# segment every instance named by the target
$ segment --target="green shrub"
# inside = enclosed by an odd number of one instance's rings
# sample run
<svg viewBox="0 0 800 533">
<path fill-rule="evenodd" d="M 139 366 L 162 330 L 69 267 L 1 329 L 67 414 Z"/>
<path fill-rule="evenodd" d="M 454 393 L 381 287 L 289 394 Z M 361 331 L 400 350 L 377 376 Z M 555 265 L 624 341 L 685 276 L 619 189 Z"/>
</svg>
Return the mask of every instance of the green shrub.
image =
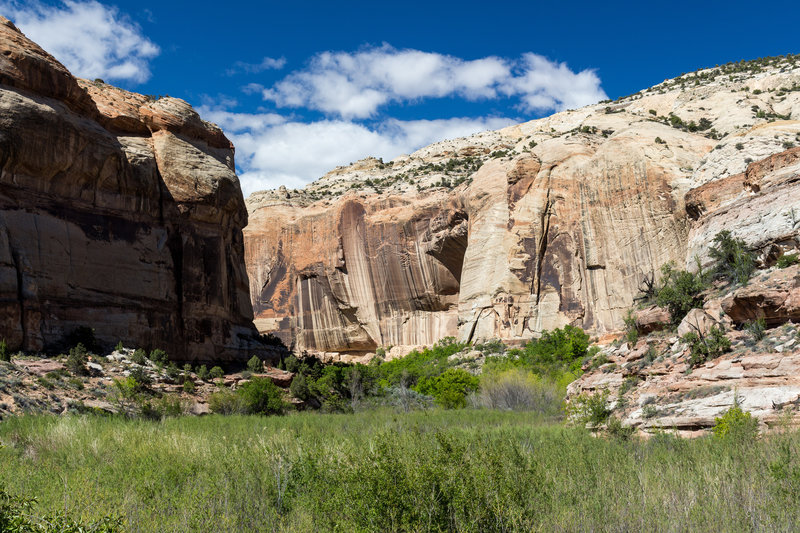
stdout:
<svg viewBox="0 0 800 533">
<path fill-rule="evenodd" d="M 46 378 L 42 376 L 41 376 L 37 378 L 37 383 L 46 389 L 51 390 L 55 388 L 54 384 Z"/>
<path fill-rule="evenodd" d="M 436 377 L 449 368 L 448 357 L 466 348 L 467 344 L 458 342 L 452 337 L 446 337 L 439 341 L 430 348 L 426 348 L 421 351 L 415 350 L 403 357 L 384 363 L 377 367 L 378 378 L 381 387 L 386 388 L 393 386 L 402 385 L 413 387 L 422 379 Z"/>
<path fill-rule="evenodd" d="M 246 406 L 242 397 L 228 389 L 223 389 L 211 394 L 208 399 L 209 408 L 213 413 L 225 415 L 242 414 L 246 414 L 247 410 Z"/>
<path fill-rule="evenodd" d="M 678 325 L 691 309 L 702 307 L 704 299 L 699 295 L 707 286 L 705 273 L 701 270 L 696 274 L 680 270 L 675 270 L 673 263 L 668 263 L 662 266 L 662 286 L 657 295 L 656 301 L 658 305 L 665 308 L 669 311 L 672 323 Z"/>
<path fill-rule="evenodd" d="M 540 338 L 528 342 L 523 349 L 511 349 L 507 351 L 505 356 L 487 356 L 484 371 L 500 371 L 512 368 L 525 368 L 540 376 L 546 376 L 556 383 L 565 380 L 571 381 L 580 375 L 584 359 L 593 355 L 592 350 L 589 350 L 589 337 L 582 329 L 569 325 L 550 331 L 543 331 Z"/>
<path fill-rule="evenodd" d="M 632 346 L 638 341 L 639 337 L 639 333 L 636 321 L 636 317 L 633 310 L 629 309 L 623 319 L 624 323 L 626 327 L 625 338 L 628 343 Z"/>
<path fill-rule="evenodd" d="M 119 379 L 115 378 L 113 381 L 113 387 L 111 395 L 112 400 L 116 403 L 120 413 L 127 415 L 131 415 L 134 407 L 139 399 L 139 395 L 142 389 L 142 385 L 132 376 Z"/>
<path fill-rule="evenodd" d="M 307 382 L 306 378 L 304 374 L 297 374 L 293 379 L 290 386 L 290 391 L 293 396 L 298 399 L 302 401 L 306 401 L 310 399 L 311 395 Z"/>
<path fill-rule="evenodd" d="M 183 391 L 187 393 L 192 393 L 194 392 L 196 387 L 194 382 L 190 379 L 186 379 L 183 384 Z"/>
<path fill-rule="evenodd" d="M 577 425 L 584 426 L 588 424 L 594 427 L 605 424 L 611 414 L 611 410 L 607 408 L 608 402 L 608 390 L 603 390 L 591 394 L 584 393 L 572 398 L 567 406 L 567 415 L 569 420 Z"/>
<path fill-rule="evenodd" d="M 209 377 L 209 373 L 208 369 L 206 365 L 202 365 L 197 369 L 196 373 L 199 379 L 203 381 L 208 381 Z"/>
<path fill-rule="evenodd" d="M 131 357 L 131 361 L 136 364 L 143 366 L 147 364 L 147 358 L 145 350 L 141 349 L 142 348 L 138 348 L 134 350 L 134 351 Z"/>
<path fill-rule="evenodd" d="M 263 362 L 258 356 L 254 355 L 247 363 L 247 367 L 250 372 L 257 373 L 261 372 L 263 369 Z"/>
<path fill-rule="evenodd" d="M 120 352 L 121 352 L 124 350 L 124 346 L 122 342 L 123 341 L 119 341 L 115 347 L 115 351 Z"/>
<path fill-rule="evenodd" d="M 282 398 L 280 389 L 269 379 L 265 378 L 254 378 L 253 380 L 241 386 L 237 392 L 240 396 L 249 414 L 272 415 L 284 413 L 286 406 Z"/>
<path fill-rule="evenodd" d="M 713 274 L 716 279 L 725 279 L 732 283 L 739 284 L 745 284 L 750 278 L 755 270 L 755 255 L 747 249 L 744 241 L 733 237 L 729 230 L 723 230 L 716 235 L 714 239 L 716 246 L 712 246 L 709 250 L 709 254 L 715 262 Z"/>
<path fill-rule="evenodd" d="M 88 371 L 86 364 L 88 360 L 86 347 L 82 343 L 78 343 L 75 347 L 71 348 L 65 364 L 66 368 L 74 375 L 87 375 Z"/>
<path fill-rule="evenodd" d="M 224 377 L 224 373 L 223 369 L 219 366 L 214 366 L 209 372 L 209 377 L 212 379 L 220 379 L 220 378 Z"/>
<path fill-rule="evenodd" d="M 646 419 L 650 419 L 656 417 L 659 413 L 658 407 L 652 404 L 642 406 L 642 417 Z"/>
<path fill-rule="evenodd" d="M 800 262 L 800 256 L 796 253 L 792 254 L 784 254 L 779 257 L 777 261 L 776 266 L 781 269 L 789 267 Z"/>
<path fill-rule="evenodd" d="M 181 373 L 177 366 L 173 361 L 166 367 L 166 374 L 168 378 L 174 381 L 179 380 Z"/>
<path fill-rule="evenodd" d="M 466 407 L 466 399 L 468 394 L 477 390 L 479 386 L 480 382 L 479 378 L 462 369 L 450 368 L 437 377 L 422 379 L 414 389 L 421 393 L 432 396 L 435 400 L 437 404 L 448 409 L 462 408 Z"/>
<path fill-rule="evenodd" d="M 761 340 L 765 337 L 766 325 L 765 319 L 763 317 L 753 321 L 749 322 L 745 324 L 745 330 L 750 334 L 751 338 L 755 343 Z"/>
<path fill-rule="evenodd" d="M 734 406 L 724 413 L 722 417 L 715 418 L 715 425 L 712 429 L 714 436 L 721 439 L 743 439 L 741 440 L 754 439 L 758 433 L 758 421 L 748 412 L 743 411 L 736 401 Z"/>
<path fill-rule="evenodd" d="M 723 330 L 716 325 L 712 327 L 707 335 L 701 335 L 695 332 L 690 332 L 683 336 L 681 340 L 690 346 L 689 364 L 692 368 L 717 357 L 730 350 L 731 345 L 730 341 L 725 335 Z"/>
<path fill-rule="evenodd" d="M 0 342 L 0 361 L 7 362 L 11 362 L 11 355 L 8 349 L 7 344 L 4 338 Z"/>
<path fill-rule="evenodd" d="M 160 349 L 155 349 L 150 352 L 149 359 L 154 363 L 160 365 L 165 365 L 169 363 L 169 358 L 167 354 L 164 350 Z"/>
<path fill-rule="evenodd" d="M 144 390 L 148 386 L 152 384 L 152 380 L 149 374 L 141 367 L 135 367 L 130 371 L 129 376 L 137 382 L 139 391 Z"/>
</svg>

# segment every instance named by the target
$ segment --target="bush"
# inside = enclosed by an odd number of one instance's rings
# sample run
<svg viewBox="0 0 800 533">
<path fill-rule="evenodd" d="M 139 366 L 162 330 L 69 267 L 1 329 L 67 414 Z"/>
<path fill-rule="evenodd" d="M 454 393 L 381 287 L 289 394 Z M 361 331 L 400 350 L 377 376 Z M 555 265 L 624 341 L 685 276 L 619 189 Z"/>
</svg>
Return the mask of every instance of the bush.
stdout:
<svg viewBox="0 0 800 533">
<path fill-rule="evenodd" d="M 209 377 L 212 379 L 219 379 L 223 377 L 224 377 L 224 373 L 223 369 L 219 366 L 213 366 L 209 373 Z"/>
<path fill-rule="evenodd" d="M 197 374 L 198 378 L 202 380 L 203 381 L 208 381 L 209 377 L 209 373 L 208 369 L 206 365 L 201 365 L 197 370 L 196 374 Z"/>
<path fill-rule="evenodd" d="M 500 371 L 512 368 L 525 368 L 540 376 L 546 376 L 555 382 L 566 380 L 572 382 L 581 372 L 582 361 L 593 354 L 589 349 L 589 337 L 582 329 L 569 325 L 550 331 L 543 331 L 540 338 L 529 341 L 522 350 L 516 349 L 507 350 L 506 355 L 498 357 L 492 356 L 487 357 L 484 371 Z"/>
<path fill-rule="evenodd" d="M 271 415 L 284 413 L 286 406 L 282 399 L 280 389 L 270 380 L 266 378 L 254 378 L 253 380 L 241 386 L 237 392 L 240 396 L 246 408 L 247 413 L 252 414 Z"/>
<path fill-rule="evenodd" d="M 143 349 L 137 348 L 133 353 L 131 357 L 132 362 L 139 365 L 143 366 L 147 364 L 147 360 L 146 353 Z"/>
<path fill-rule="evenodd" d="M 639 337 L 639 333 L 636 322 L 636 316 L 630 308 L 623 319 L 624 323 L 626 327 L 625 338 L 628 343 L 632 346 L 638 341 Z"/>
<path fill-rule="evenodd" d="M 88 359 L 87 355 L 87 351 L 85 347 L 81 342 L 74 347 L 70 349 L 65 365 L 68 370 L 73 374 L 79 376 L 84 375 L 88 375 L 88 370 L 86 366 L 86 363 Z"/>
<path fill-rule="evenodd" d="M 567 406 L 567 415 L 569 420 L 578 425 L 584 426 L 588 424 L 594 427 L 605 424 L 611 414 L 611 410 L 607 408 L 608 400 L 608 390 L 603 390 L 590 395 L 586 393 L 580 395 L 572 398 Z"/>
<path fill-rule="evenodd" d="M 247 363 L 247 367 L 250 372 L 257 373 L 263 371 L 263 362 L 258 356 L 254 355 Z"/>
<path fill-rule="evenodd" d="M 293 379 L 290 386 L 290 393 L 296 398 L 302 401 L 307 401 L 311 396 L 308 386 L 306 378 L 304 374 L 297 374 Z"/>
<path fill-rule="evenodd" d="M 452 368 L 447 370 L 437 377 L 424 379 L 414 388 L 420 393 L 433 396 L 437 404 L 448 409 L 462 408 L 466 407 L 466 399 L 468 394 L 477 390 L 480 382 L 479 378 L 462 369 L 456 369 Z"/>
<path fill-rule="evenodd" d="M 432 407 L 433 399 L 429 396 L 420 393 L 403 385 L 395 387 L 390 387 L 384 390 L 385 394 L 384 400 L 386 404 L 402 409 L 406 413 L 413 410 L 423 410 Z"/>
<path fill-rule="evenodd" d="M 11 355 L 8 349 L 8 347 L 6 342 L 3 338 L 0 342 L 0 361 L 7 362 L 11 362 Z"/>
<path fill-rule="evenodd" d="M 119 341 L 115 347 L 115 351 L 120 352 L 121 352 L 124 350 L 124 346 L 122 342 L 123 341 Z"/>
<path fill-rule="evenodd" d="M 165 365 L 169 363 L 169 359 L 167 353 L 163 350 L 159 349 L 155 349 L 150 352 L 149 359 L 154 363 L 161 365 Z"/>
<path fill-rule="evenodd" d="M 690 366 L 694 367 L 706 362 L 707 360 L 715 358 L 730 350 L 731 345 L 730 341 L 725 335 L 723 330 L 717 326 L 713 326 L 707 335 L 702 335 L 695 332 L 690 332 L 683 336 L 681 340 L 689 345 L 691 350 L 688 361 Z"/>
<path fill-rule="evenodd" d="M 748 412 L 743 411 L 737 402 L 729 410 L 724 413 L 722 417 L 715 418 L 715 425 L 712 429 L 714 436 L 721 439 L 752 440 L 758 435 L 758 421 Z"/>
<path fill-rule="evenodd" d="M 137 367 L 130 370 L 129 377 L 133 378 L 137 382 L 138 386 L 137 390 L 141 391 L 151 384 L 152 384 L 152 380 L 149 374 L 141 367 Z"/>
<path fill-rule="evenodd" d="M 673 263 L 668 263 L 662 266 L 662 286 L 658 293 L 656 301 L 657 305 L 665 308 L 669 311 L 672 322 L 677 326 L 691 309 L 702 307 L 703 300 L 700 294 L 706 287 L 706 274 L 701 270 L 696 274 L 680 270 L 675 270 Z"/>
<path fill-rule="evenodd" d="M 533 411 L 551 415 L 559 412 L 562 401 L 562 393 L 555 383 L 549 382 L 531 373 L 521 369 L 515 369 L 499 373 L 484 373 L 480 379 L 480 392 L 475 398 L 475 402 L 478 406 L 491 409 L 526 411 Z"/>
<path fill-rule="evenodd" d="M 246 414 L 247 410 L 242 397 L 228 389 L 223 389 L 210 395 L 208 400 L 209 408 L 213 413 L 224 415 L 242 414 Z"/>
<path fill-rule="evenodd" d="M 745 324 L 745 329 L 750 335 L 753 341 L 757 342 L 761 340 L 765 337 L 766 323 L 763 317 L 753 321 Z"/>
<path fill-rule="evenodd" d="M 781 269 L 789 267 L 800 262 L 800 258 L 797 253 L 792 254 L 784 254 L 779 257 L 777 261 L 776 266 Z"/>
<path fill-rule="evenodd" d="M 194 392 L 196 387 L 194 382 L 190 379 L 186 379 L 183 384 L 183 391 L 187 393 L 192 393 Z"/>
<path fill-rule="evenodd" d="M 715 245 L 708 250 L 715 263 L 713 274 L 716 279 L 725 279 L 732 283 L 745 284 L 750 278 L 755 270 L 755 258 L 753 253 L 747 250 L 745 242 L 740 239 L 734 238 L 729 230 L 723 230 L 716 235 L 714 239 Z"/>
</svg>

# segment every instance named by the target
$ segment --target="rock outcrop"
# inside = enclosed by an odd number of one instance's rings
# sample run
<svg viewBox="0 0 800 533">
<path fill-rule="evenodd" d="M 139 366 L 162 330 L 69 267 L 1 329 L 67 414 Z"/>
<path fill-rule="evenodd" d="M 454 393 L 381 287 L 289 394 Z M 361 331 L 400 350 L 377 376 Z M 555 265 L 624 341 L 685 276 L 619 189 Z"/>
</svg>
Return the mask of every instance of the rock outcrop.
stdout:
<svg viewBox="0 0 800 533">
<path fill-rule="evenodd" d="M 248 219 L 233 162 L 233 147 L 218 127 L 202 121 L 187 103 L 173 98 L 152 99 L 101 83 L 76 79 L 56 60 L 24 36 L 7 19 L 0 19 L 0 335 L 12 350 L 40 351 L 63 349 L 63 339 L 79 326 L 92 327 L 99 342 L 112 346 L 120 341 L 130 346 L 164 348 L 176 360 L 219 361 L 249 357 L 257 332 L 253 325 L 245 267 L 242 230 Z"/>
<path fill-rule="evenodd" d="M 725 66 L 680 77 L 618 101 L 594 105 L 496 131 L 439 143 L 387 163 L 373 158 L 336 169 L 301 191 L 264 191 L 247 198 L 251 224 L 245 230 L 245 251 L 257 328 L 263 332 L 274 332 L 297 349 L 358 354 L 388 346 L 430 344 L 447 335 L 464 341 L 497 338 L 512 341 L 529 339 L 541 330 L 573 323 L 600 335 L 617 330 L 646 281 L 656 281 L 662 264 L 672 261 L 682 268 L 709 261 L 705 251 L 717 232 L 731 226 L 765 257 L 798 248 L 799 188 L 792 147 L 800 138 L 800 103 L 800 64 L 794 56 L 753 64 Z"/>
<path fill-rule="evenodd" d="M 730 351 L 691 369 L 689 363 L 690 347 L 673 332 L 654 332 L 631 347 L 624 343 L 605 347 L 598 355 L 608 362 L 593 370 L 587 362 L 586 373 L 568 387 L 569 402 L 580 395 L 607 394 L 608 405 L 624 425 L 637 428 L 645 433 L 674 429 L 686 435 L 702 434 L 714 426 L 717 418 L 737 403 L 767 426 L 797 420 L 797 408 L 800 403 L 800 318 L 797 313 L 800 302 L 800 264 L 784 269 L 773 268 L 760 274 L 745 286 L 708 300 L 702 309 L 693 310 L 693 317 L 708 317 L 721 308 L 731 314 L 724 319 L 738 323 L 766 317 L 767 329 L 758 335 L 748 331 L 726 328 L 732 347 Z"/>
</svg>

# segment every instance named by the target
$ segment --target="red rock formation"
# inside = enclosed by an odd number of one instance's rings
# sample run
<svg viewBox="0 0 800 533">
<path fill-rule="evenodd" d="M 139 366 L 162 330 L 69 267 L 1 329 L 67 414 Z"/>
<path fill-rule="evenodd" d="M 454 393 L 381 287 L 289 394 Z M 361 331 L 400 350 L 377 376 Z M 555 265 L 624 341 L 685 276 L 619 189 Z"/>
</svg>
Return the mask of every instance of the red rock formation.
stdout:
<svg viewBox="0 0 800 533">
<path fill-rule="evenodd" d="M 205 122 L 183 101 L 167 97 L 156 101 L 103 84 L 74 79 L 62 65 L 23 35 L 5 18 L 0 25 L 0 334 L 12 349 L 37 350 L 59 349 L 63 338 L 78 326 L 91 326 L 102 343 L 164 348 L 173 359 L 215 361 L 249 357 L 254 335 L 242 235 L 247 216 L 233 162 L 233 147 L 216 126 Z"/>
<path fill-rule="evenodd" d="M 707 84 L 671 80 L 613 104 L 598 104 L 503 129 L 439 143 L 386 163 L 371 158 L 334 170 L 301 191 L 256 192 L 247 200 L 251 223 L 245 230 L 246 257 L 257 328 L 279 334 L 298 349 L 357 354 L 388 346 L 430 344 L 451 334 L 463 341 L 496 338 L 512 342 L 529 339 L 542 330 L 573 323 L 601 336 L 620 329 L 646 278 L 657 282 L 662 264 L 672 261 L 680 268 L 695 268 L 695 257 L 708 264 L 708 250 L 719 230 L 728 229 L 769 258 L 800 247 L 800 216 L 797 148 L 785 150 L 800 138 L 800 123 L 754 116 L 754 104 L 797 119 L 800 92 L 773 94 L 800 83 L 800 68 L 789 58 L 749 78 L 716 72 L 707 72 Z"/>
</svg>

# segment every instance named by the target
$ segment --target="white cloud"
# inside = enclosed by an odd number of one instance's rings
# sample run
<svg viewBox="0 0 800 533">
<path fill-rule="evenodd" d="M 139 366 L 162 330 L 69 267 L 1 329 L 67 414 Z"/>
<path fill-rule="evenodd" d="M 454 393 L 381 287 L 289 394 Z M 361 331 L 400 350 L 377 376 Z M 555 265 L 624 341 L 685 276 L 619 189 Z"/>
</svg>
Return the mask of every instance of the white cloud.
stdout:
<svg viewBox="0 0 800 533">
<path fill-rule="evenodd" d="M 605 98 L 598 76 L 591 69 L 575 73 L 564 63 L 553 62 L 540 55 L 529 53 L 516 61 L 495 57 L 467 60 L 451 56 L 415 50 L 398 50 L 385 44 L 380 47 L 367 48 L 357 52 L 323 52 L 313 57 L 306 68 L 292 73 L 263 92 L 264 99 L 272 101 L 279 107 L 303 107 L 317 110 L 346 119 L 361 119 L 374 116 L 380 107 L 391 102 L 407 102 L 427 98 L 457 96 L 469 100 L 494 99 L 501 95 L 521 99 L 521 108 L 532 111 L 559 110 L 589 104 Z"/>
<path fill-rule="evenodd" d="M 470 61 L 445 55 L 414 50 L 397 50 L 388 45 L 352 53 L 340 52 L 323 52 L 314 57 L 306 69 L 294 72 L 264 92 L 264 99 L 273 101 L 280 107 L 305 107 L 348 118 L 365 118 L 374 115 L 379 107 L 391 101 L 410 101 L 422 98 L 455 95 L 472 100 L 496 96 L 497 85 L 510 75 L 510 65 L 501 58 L 491 57 Z"/>
<path fill-rule="evenodd" d="M 388 160 L 440 140 L 464 136 L 480 131 L 499 128 L 513 123 L 509 118 L 453 118 L 449 119 L 405 121 L 390 119 L 372 128 L 355 122 L 342 120 L 325 120 L 308 123 L 286 120 L 280 115 L 272 113 L 253 114 L 237 113 L 201 106 L 198 110 L 204 118 L 220 125 L 236 147 L 236 160 L 243 192 L 247 195 L 257 190 L 280 187 L 299 188 L 336 167 L 371 155 Z"/>
<path fill-rule="evenodd" d="M 593 70 L 586 70 L 576 73 L 570 70 L 565 63 L 552 62 L 540 55 L 529 53 L 523 55 L 522 74 L 510 79 L 508 85 L 501 89 L 505 94 L 518 96 L 522 102 L 521 107 L 527 111 L 560 110 L 576 108 L 608 98 L 600 86 L 600 79 Z"/>
<path fill-rule="evenodd" d="M 279 58 L 264 57 L 262 61 L 254 64 L 241 61 L 235 62 L 232 68 L 228 69 L 226 73 L 229 75 L 233 75 L 240 72 L 251 73 L 257 73 L 269 70 L 280 70 L 286 65 L 286 58 L 283 57 Z"/>
<path fill-rule="evenodd" d="M 66 0 L 60 6 L 50 6 L 37 1 L 24 1 L 6 0 L 0 2 L 0 10 L 14 22 L 26 35 L 59 60 L 74 74 L 81 77 L 144 82 L 150 77 L 148 61 L 159 53 L 159 48 L 141 33 L 141 29 L 119 12 L 116 8 L 103 5 L 93 0 L 84 1 Z"/>
</svg>

